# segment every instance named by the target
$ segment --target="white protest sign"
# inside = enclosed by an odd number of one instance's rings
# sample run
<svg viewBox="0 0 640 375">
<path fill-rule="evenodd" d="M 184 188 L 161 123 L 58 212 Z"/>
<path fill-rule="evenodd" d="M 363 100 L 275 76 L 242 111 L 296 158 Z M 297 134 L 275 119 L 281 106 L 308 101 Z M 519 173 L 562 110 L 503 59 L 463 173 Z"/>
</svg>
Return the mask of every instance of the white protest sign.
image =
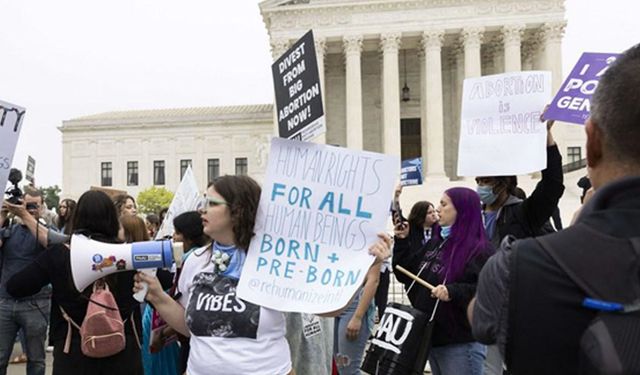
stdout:
<svg viewBox="0 0 640 375">
<path fill-rule="evenodd" d="M 21 126 L 25 112 L 24 108 L 0 100 L 0 187 L 3 193 L 5 192 L 10 170 L 12 163 L 15 150 L 22 126 Z"/>
<path fill-rule="evenodd" d="M 160 239 L 169 235 L 173 235 L 174 230 L 173 223 L 173 219 L 184 212 L 197 210 L 202 197 L 190 164 L 186 170 L 167 212 L 159 230 L 156 235 L 155 239 Z"/>
<path fill-rule="evenodd" d="M 458 176 L 492 176 L 525 174 L 542 170 L 546 167 L 546 124 L 540 121 L 540 116 L 551 95 L 551 73 L 544 71 L 525 71 L 465 79 L 463 89 L 460 136 L 458 159 Z"/>
<path fill-rule="evenodd" d="M 400 164 L 397 157 L 318 144 L 273 138 L 254 230 L 255 235 L 250 244 L 237 291 L 240 298 L 262 306 L 283 311 L 292 311 L 308 313 L 320 313 L 337 310 L 346 305 L 362 283 L 374 258 L 368 254 L 368 248 L 377 241 L 377 233 L 384 231 L 388 217 L 396 175 Z"/>
</svg>

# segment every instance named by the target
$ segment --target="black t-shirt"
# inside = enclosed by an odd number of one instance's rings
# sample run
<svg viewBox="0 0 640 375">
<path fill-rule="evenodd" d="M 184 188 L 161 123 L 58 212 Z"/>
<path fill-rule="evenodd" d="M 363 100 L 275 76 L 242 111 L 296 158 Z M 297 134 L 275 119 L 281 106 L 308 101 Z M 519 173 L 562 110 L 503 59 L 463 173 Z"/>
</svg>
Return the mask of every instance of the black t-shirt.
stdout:
<svg viewBox="0 0 640 375">
<path fill-rule="evenodd" d="M 67 323 L 60 310 L 60 305 L 76 324 L 81 325 L 85 315 L 88 303 L 88 299 L 92 291 L 92 286 L 87 287 L 82 294 L 77 291 L 73 283 L 70 264 L 70 249 L 65 245 L 53 245 L 43 252 L 29 265 L 14 275 L 9 281 L 7 287 L 8 292 L 16 298 L 28 296 L 38 292 L 44 285 L 52 284 L 51 327 L 49 337 L 51 343 L 61 340 L 65 340 L 67 332 Z M 135 271 L 125 271 L 113 274 L 107 277 L 107 282 L 114 297 L 119 307 L 122 318 L 127 320 L 125 326 L 125 332 L 130 335 L 134 334 L 129 320 L 132 313 L 139 335 L 142 331 L 141 326 L 141 316 L 139 304 L 132 296 L 133 278 Z M 78 329 L 72 328 L 73 338 L 79 338 Z"/>
</svg>

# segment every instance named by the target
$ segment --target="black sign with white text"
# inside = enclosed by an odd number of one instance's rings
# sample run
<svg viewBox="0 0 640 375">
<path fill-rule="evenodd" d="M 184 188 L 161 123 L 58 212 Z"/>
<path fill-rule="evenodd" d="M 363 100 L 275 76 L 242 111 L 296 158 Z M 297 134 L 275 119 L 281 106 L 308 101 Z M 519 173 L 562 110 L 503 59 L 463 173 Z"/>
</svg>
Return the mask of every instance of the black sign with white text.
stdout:
<svg viewBox="0 0 640 375">
<path fill-rule="evenodd" d="M 325 122 L 316 53 L 312 31 L 310 30 L 288 50 L 276 60 L 272 66 L 276 103 L 279 137 L 305 141 L 325 132 Z"/>
<path fill-rule="evenodd" d="M 28 155 L 26 172 L 25 179 L 33 184 L 35 184 L 34 176 L 35 172 L 35 159 L 29 155 Z"/>
</svg>

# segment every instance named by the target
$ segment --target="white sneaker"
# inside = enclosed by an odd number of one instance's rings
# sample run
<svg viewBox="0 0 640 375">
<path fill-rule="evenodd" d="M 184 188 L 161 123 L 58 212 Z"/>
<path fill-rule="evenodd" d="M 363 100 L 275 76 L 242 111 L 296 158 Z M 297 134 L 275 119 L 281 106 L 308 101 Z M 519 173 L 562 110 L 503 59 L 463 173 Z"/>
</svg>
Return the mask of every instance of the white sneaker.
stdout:
<svg viewBox="0 0 640 375">
<path fill-rule="evenodd" d="M 47 346 L 46 348 L 46 352 L 51 353 L 54 351 L 54 347 L 52 346 Z"/>
</svg>

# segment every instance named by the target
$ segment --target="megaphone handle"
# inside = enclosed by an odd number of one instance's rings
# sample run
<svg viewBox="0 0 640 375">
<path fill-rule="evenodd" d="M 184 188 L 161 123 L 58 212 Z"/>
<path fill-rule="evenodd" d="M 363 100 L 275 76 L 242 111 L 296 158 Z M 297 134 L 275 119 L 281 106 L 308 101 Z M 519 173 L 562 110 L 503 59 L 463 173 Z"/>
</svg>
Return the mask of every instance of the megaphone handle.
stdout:
<svg viewBox="0 0 640 375">
<path fill-rule="evenodd" d="M 133 294 L 133 298 L 142 304 L 145 300 L 145 298 L 148 291 L 148 285 L 146 282 L 142 282 L 142 289 L 141 289 L 137 292 Z M 156 276 L 156 270 L 157 269 L 154 268 L 150 269 L 140 269 L 140 271 L 152 276 Z"/>
</svg>

